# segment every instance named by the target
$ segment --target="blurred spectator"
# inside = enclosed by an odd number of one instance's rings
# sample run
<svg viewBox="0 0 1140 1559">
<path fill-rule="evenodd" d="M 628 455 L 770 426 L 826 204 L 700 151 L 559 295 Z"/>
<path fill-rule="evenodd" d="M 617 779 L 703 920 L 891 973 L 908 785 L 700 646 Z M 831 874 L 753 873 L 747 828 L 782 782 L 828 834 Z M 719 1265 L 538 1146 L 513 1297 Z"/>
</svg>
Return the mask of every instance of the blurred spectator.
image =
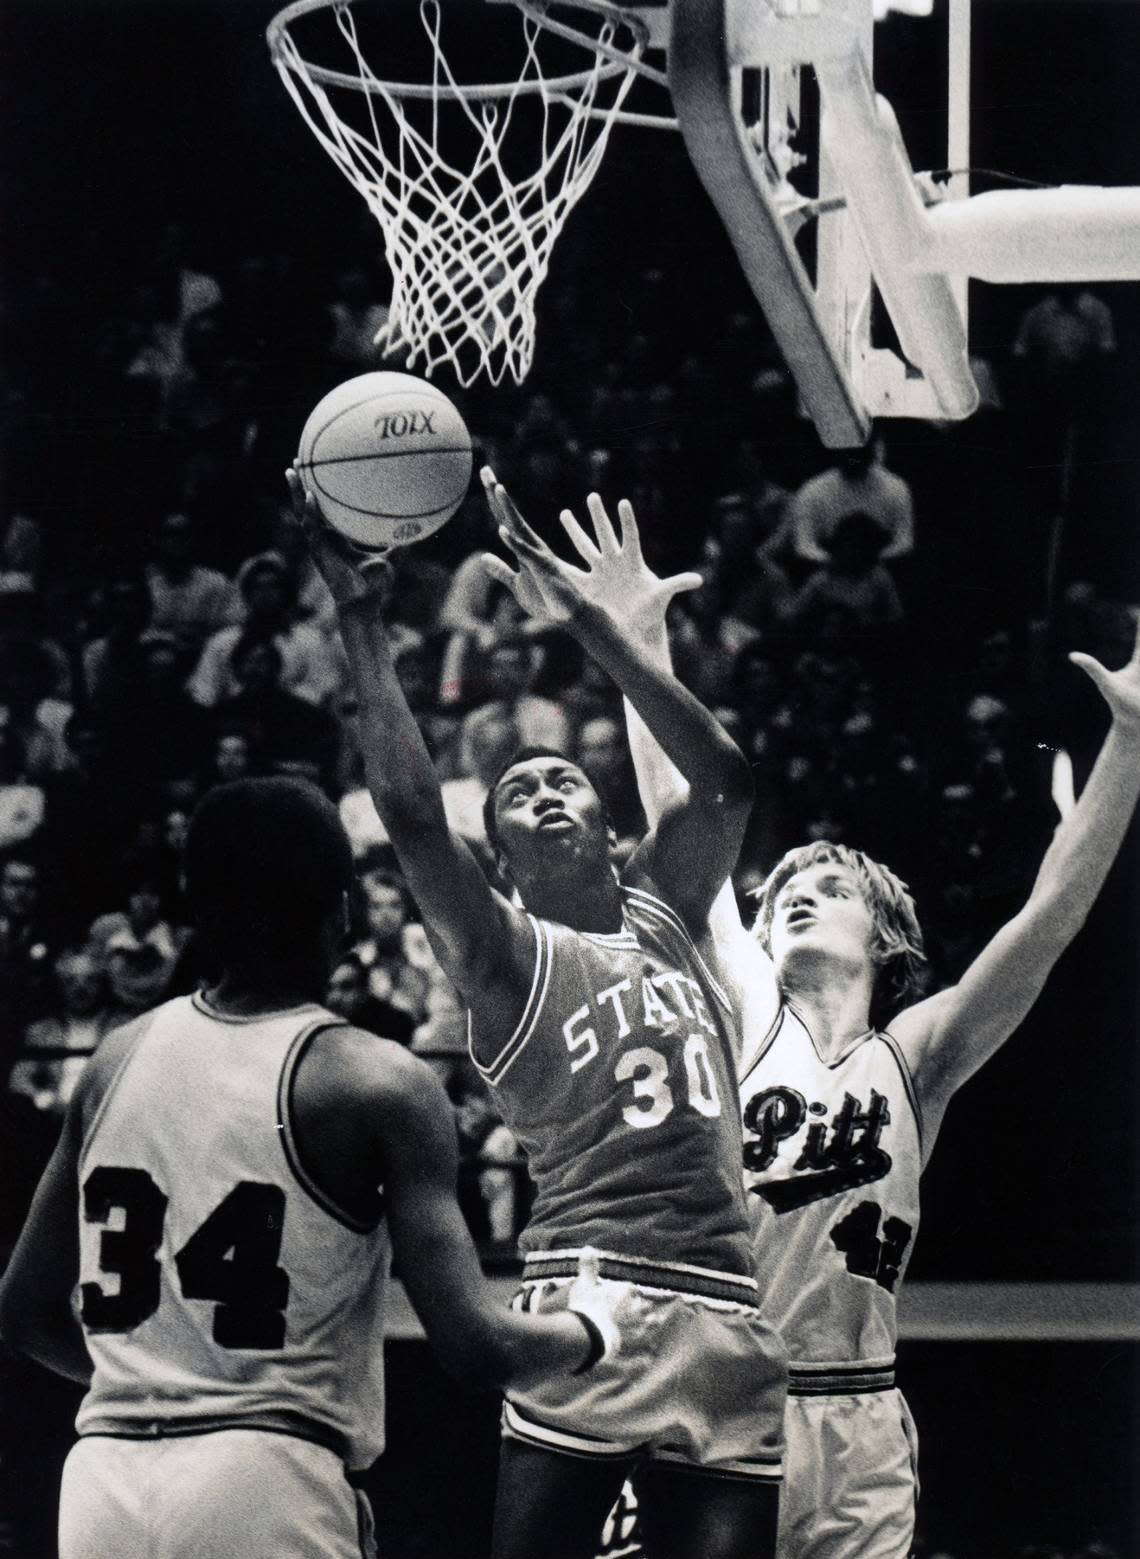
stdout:
<svg viewBox="0 0 1140 1559">
<path fill-rule="evenodd" d="M 234 583 L 219 571 L 205 566 L 196 556 L 197 539 L 194 524 L 187 514 L 176 511 L 163 515 L 155 525 L 152 557 L 144 573 L 151 600 L 151 626 L 175 634 L 186 649 L 197 655 L 206 639 L 212 634 L 239 621 L 243 614 L 241 599 Z"/>
<path fill-rule="evenodd" d="M 645 815 L 640 803 L 635 775 L 622 720 L 612 715 L 601 715 L 588 720 L 579 728 L 573 754 L 602 799 L 619 842 L 627 845 L 642 838 L 646 828 Z"/>
<path fill-rule="evenodd" d="M 43 789 L 29 780 L 22 739 L 10 725 L 0 723 L 0 859 L 10 847 L 30 840 L 44 820 L 45 803 Z"/>
<path fill-rule="evenodd" d="M 426 1059 L 446 1084 L 457 1068 L 465 1064 L 468 1054 L 466 1008 L 454 989 L 436 967 L 436 978 L 429 983 L 423 1021 L 414 1029 L 412 1049 Z"/>
<path fill-rule="evenodd" d="M 523 745 L 539 745 L 564 750 L 569 746 L 570 728 L 565 711 L 558 705 L 531 692 L 538 668 L 534 643 L 521 635 L 498 640 L 491 648 L 486 667 L 486 701 L 464 718 L 460 732 L 460 763 L 472 773 L 474 767 L 470 756 L 472 741 L 480 726 L 492 720 L 506 718 L 517 726 Z"/>
<path fill-rule="evenodd" d="M 450 635 L 444 650 L 440 676 L 440 702 L 444 707 L 467 703 L 480 692 L 479 677 L 484 658 L 499 639 L 517 636 L 525 631 L 525 617 L 510 591 L 490 578 L 482 565 L 481 554 L 475 553 L 464 560 L 457 568 L 439 609 L 438 626 Z"/>
<path fill-rule="evenodd" d="M 765 533 L 755 511 L 741 492 L 723 495 L 717 502 L 711 545 L 725 585 L 725 609 L 727 617 L 739 624 L 738 636 L 777 631 L 791 606 L 792 592 L 788 575 L 764 544 Z"/>
<path fill-rule="evenodd" d="M 885 538 L 882 528 L 870 514 L 860 511 L 845 514 L 835 525 L 826 540 L 826 562 L 814 571 L 793 599 L 788 613 L 790 620 L 809 633 L 811 623 L 835 608 L 847 614 L 859 629 L 885 628 L 902 620 L 902 605 L 895 582 L 881 561 Z"/>
<path fill-rule="evenodd" d="M 20 745 L 27 774 L 34 780 L 59 772 L 68 762 L 65 729 L 72 712 L 71 704 L 54 694 L 56 679 L 52 657 L 44 645 L 34 638 L 0 639 L 0 723 L 12 729 Z"/>
<path fill-rule="evenodd" d="M 162 873 L 153 862 L 129 863 L 121 875 L 125 891 L 125 907 L 102 914 L 90 926 L 87 945 L 107 970 L 114 998 L 130 1013 L 145 1011 L 163 999 L 179 954 L 188 937 L 188 929 L 167 920 Z"/>
<path fill-rule="evenodd" d="M 310 624 L 296 620 L 296 597 L 286 559 L 272 550 L 248 558 L 238 571 L 237 582 L 246 609 L 243 622 L 220 630 L 207 640 L 189 683 L 189 692 L 199 704 L 211 708 L 241 691 L 232 663 L 233 650 L 243 636 L 272 638 L 282 656 L 281 685 L 286 691 L 313 704 L 322 705 L 336 693 L 341 681 L 341 671 L 325 637 Z"/>
<path fill-rule="evenodd" d="M 338 747 L 338 731 L 333 715 L 282 687 L 283 657 L 275 641 L 247 629 L 235 643 L 230 657 L 229 676 L 239 691 L 215 705 L 214 713 L 219 731 L 246 733 L 262 767 L 268 772 L 300 774 L 327 788 L 331 781 Z"/>
<path fill-rule="evenodd" d="M 0 538 L 0 595 L 27 594 L 36 590 L 39 579 L 43 548 L 43 530 L 39 522 L 27 515 L 16 513 L 10 519 Z"/>
<path fill-rule="evenodd" d="M 521 1189 L 527 1184 L 520 1172 L 521 1158 L 517 1140 L 498 1114 L 489 1091 L 469 1063 L 457 1068 L 447 1085 L 455 1111 L 460 1154 L 460 1164 L 457 1189 L 460 1207 L 475 1239 L 505 1244 L 513 1242 L 521 1224 Z"/>
<path fill-rule="evenodd" d="M 725 596 L 730 587 L 715 548 L 706 548 L 695 570 L 702 576 L 702 585 L 677 597 L 670 613 L 668 630 L 676 674 L 708 708 L 728 700 L 733 660 L 743 643 L 753 636 L 750 632 L 742 633 L 725 611 Z"/>
<path fill-rule="evenodd" d="M 411 712 L 433 758 L 441 768 L 450 771 L 456 763 L 460 720 L 457 714 L 441 710 L 439 704 L 440 665 L 435 646 L 422 640 L 408 642 L 393 655 L 394 668 Z"/>
<path fill-rule="evenodd" d="M 203 777 L 204 788 L 257 774 L 262 771 L 248 731 L 223 726 L 216 735 L 208 755 Z"/>
<path fill-rule="evenodd" d="M 1020 321 L 1011 353 L 1020 369 L 1024 390 L 1036 404 L 1053 408 L 1053 416 L 1089 410 L 1086 398 L 1100 390 L 1103 367 L 1117 352 L 1116 334 L 1112 314 L 1107 304 L 1079 283 L 1055 286 L 1027 309 Z"/>
<path fill-rule="evenodd" d="M 12 849 L 0 865 L 0 1070 L 6 1075 L 28 1025 L 44 1011 L 48 1000 L 51 957 L 60 940 L 45 908 L 42 870 L 38 858 L 27 850 Z"/>
<path fill-rule="evenodd" d="M 354 856 L 359 860 L 389 843 L 389 836 L 377 813 L 366 783 L 363 758 L 355 744 L 348 760 L 347 786 L 338 803 L 339 815 L 347 833 Z"/>
<path fill-rule="evenodd" d="M 45 821 L 38 842 L 54 876 L 67 885 L 67 911 L 75 920 L 75 930 L 85 929 L 93 914 L 101 907 L 109 883 L 114 881 L 115 864 L 130 840 L 138 821 L 141 800 L 132 775 L 124 772 L 105 723 L 77 710 L 65 727 L 70 762 L 65 770 L 44 779 Z"/>
<path fill-rule="evenodd" d="M 839 522 L 851 514 L 866 514 L 880 527 L 886 541 L 880 555 L 884 563 L 909 556 L 914 550 L 913 500 L 907 483 L 884 465 L 882 441 L 873 438 L 863 448 L 847 451 L 837 465 L 809 479 L 795 492 L 788 505 L 787 520 L 792 551 L 801 562 L 824 563 L 828 561 L 827 547 Z"/>
<path fill-rule="evenodd" d="M 131 713 L 144 677 L 141 639 L 151 620 L 151 598 L 146 582 L 140 573 L 130 570 L 116 575 L 97 593 L 104 627 L 103 633 L 82 647 L 82 666 L 87 710 L 103 717 L 116 717 L 120 711 Z"/>
<path fill-rule="evenodd" d="M 332 329 L 328 352 L 331 361 L 349 374 L 361 373 L 381 366 L 387 354 L 384 344 L 376 341 L 377 334 L 388 324 L 389 309 L 379 298 L 366 270 L 359 266 L 349 266 L 338 271 L 334 281 L 334 294 L 328 306 Z"/>
<path fill-rule="evenodd" d="M 378 1000 L 385 1001 L 409 1014 L 417 1024 L 426 1015 L 429 972 L 411 922 L 412 901 L 402 877 L 366 857 L 361 864 L 360 881 L 364 904 L 364 934 L 350 949 L 367 972 L 369 993 Z"/>
<path fill-rule="evenodd" d="M 210 718 L 185 690 L 186 653 L 177 635 L 149 627 L 139 635 L 137 645 L 137 680 L 133 685 L 121 684 L 116 699 L 103 707 L 103 721 L 118 767 L 143 801 L 159 785 L 200 768 L 208 748 Z"/>
<path fill-rule="evenodd" d="M 28 1057 L 16 1063 L 9 1084 L 13 1091 L 29 1096 L 39 1109 L 62 1114 L 90 1055 L 124 1014 L 113 1005 L 104 966 L 92 951 L 79 945 L 60 950 L 52 964 L 52 996 L 48 1014 L 29 1025 L 23 1041 L 27 1050 L 56 1049 L 77 1053 L 58 1057 Z"/>
<path fill-rule="evenodd" d="M 470 731 L 465 752 L 470 771 L 442 781 L 441 788 L 444 808 L 450 827 L 464 838 L 481 846 L 487 843 L 482 810 L 488 789 L 515 753 L 524 745 L 517 723 L 505 713 L 493 712 Z"/>
<path fill-rule="evenodd" d="M 325 1006 L 349 1023 L 379 1036 L 406 1045 L 410 1043 L 415 1024 L 407 1011 L 373 995 L 369 987 L 368 971 L 357 956 L 350 954 L 342 958 L 333 970 L 325 998 Z"/>
</svg>

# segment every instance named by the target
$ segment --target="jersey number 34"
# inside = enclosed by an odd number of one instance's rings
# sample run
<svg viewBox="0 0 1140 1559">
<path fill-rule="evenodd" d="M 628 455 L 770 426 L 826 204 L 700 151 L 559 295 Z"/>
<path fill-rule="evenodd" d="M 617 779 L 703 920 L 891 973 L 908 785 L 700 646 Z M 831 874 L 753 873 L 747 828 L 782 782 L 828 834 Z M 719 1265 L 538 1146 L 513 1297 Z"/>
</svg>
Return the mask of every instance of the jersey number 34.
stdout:
<svg viewBox="0 0 1140 1559">
<path fill-rule="evenodd" d="M 182 1297 L 215 1302 L 212 1331 L 214 1342 L 226 1349 L 277 1349 L 284 1346 L 289 1277 L 278 1264 L 284 1221 L 285 1191 L 277 1185 L 243 1181 L 233 1187 L 173 1257 Z M 161 1295 L 161 1266 L 158 1257 L 169 1200 L 147 1171 L 136 1167 L 103 1165 L 94 1169 L 83 1185 L 83 1212 L 86 1223 L 108 1225 L 114 1207 L 122 1210 L 121 1228 L 105 1228 L 99 1239 L 99 1272 L 118 1277 L 117 1291 L 110 1293 L 97 1282 L 83 1282 L 80 1292 L 82 1324 L 92 1332 L 128 1332 L 157 1311 Z"/>
</svg>

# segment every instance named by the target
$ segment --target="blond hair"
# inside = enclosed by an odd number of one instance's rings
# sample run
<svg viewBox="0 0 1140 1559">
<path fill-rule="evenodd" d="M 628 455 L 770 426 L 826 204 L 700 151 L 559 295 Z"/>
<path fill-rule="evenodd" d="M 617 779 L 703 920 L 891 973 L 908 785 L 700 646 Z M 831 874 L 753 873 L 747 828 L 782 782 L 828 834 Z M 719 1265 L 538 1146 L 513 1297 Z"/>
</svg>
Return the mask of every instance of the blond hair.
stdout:
<svg viewBox="0 0 1140 1559">
<path fill-rule="evenodd" d="M 771 930 L 776 898 L 787 880 L 813 865 L 836 863 L 851 871 L 858 880 L 873 921 L 874 937 L 871 954 L 877 969 L 872 998 L 872 1017 L 882 1023 L 920 996 L 925 988 L 926 954 L 914 903 L 906 885 L 889 869 L 859 851 L 841 844 L 820 841 L 788 850 L 753 896 L 758 909 L 752 932 L 766 952 L 771 953 Z"/>
</svg>

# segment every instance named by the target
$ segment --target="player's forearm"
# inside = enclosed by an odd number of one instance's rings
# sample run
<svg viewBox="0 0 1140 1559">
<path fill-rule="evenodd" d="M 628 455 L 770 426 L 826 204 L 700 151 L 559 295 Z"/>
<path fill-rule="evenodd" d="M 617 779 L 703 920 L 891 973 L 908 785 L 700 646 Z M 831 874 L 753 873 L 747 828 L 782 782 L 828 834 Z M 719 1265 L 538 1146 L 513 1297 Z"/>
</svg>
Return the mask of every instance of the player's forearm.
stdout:
<svg viewBox="0 0 1140 1559">
<path fill-rule="evenodd" d="M 499 1373 L 493 1383 L 501 1387 L 513 1386 L 521 1388 L 556 1375 L 573 1373 L 586 1366 L 597 1356 L 594 1339 L 580 1316 L 569 1311 L 543 1316 L 523 1315 L 507 1312 L 502 1321 L 495 1361 Z"/>
<path fill-rule="evenodd" d="M 689 790 L 685 780 L 652 736 L 627 697 L 623 702 L 628 739 L 639 795 L 649 826 L 654 828 L 667 808 L 683 800 Z M 650 663 L 665 673 L 672 673 L 672 666 L 666 625 L 663 618 L 651 628 L 642 633 L 641 642 Z"/>
<path fill-rule="evenodd" d="M 33 1295 L 22 1302 L 5 1291 L 0 1309 L 0 1335 L 9 1347 L 28 1356 L 55 1373 L 84 1385 L 89 1384 L 92 1373 L 92 1363 L 86 1346 L 82 1329 L 69 1309 L 61 1310 L 42 1298 L 37 1302 Z"/>
<path fill-rule="evenodd" d="M 341 631 L 356 686 L 360 713 L 359 736 L 367 786 L 377 811 L 399 852 L 401 837 L 426 828 L 447 830 L 438 777 L 422 734 L 412 714 L 396 674 L 385 627 L 373 608 L 367 611 L 358 605 L 351 605 L 338 613 Z"/>
<path fill-rule="evenodd" d="M 753 795 L 752 773 L 744 755 L 708 710 L 667 670 L 660 666 L 646 649 L 632 641 L 606 613 L 590 608 L 581 611 L 571 630 L 600 666 L 611 676 L 662 751 L 691 788 L 700 794 L 719 797 L 725 804 L 747 806 Z"/>
<path fill-rule="evenodd" d="M 1030 904 L 1044 906 L 1061 941 L 1066 943 L 1081 927 L 1099 892 L 1123 840 L 1140 792 L 1140 725 L 1114 721 L 1084 789 L 1069 815 L 1060 823 L 1043 860 L 1030 897 Z"/>
</svg>

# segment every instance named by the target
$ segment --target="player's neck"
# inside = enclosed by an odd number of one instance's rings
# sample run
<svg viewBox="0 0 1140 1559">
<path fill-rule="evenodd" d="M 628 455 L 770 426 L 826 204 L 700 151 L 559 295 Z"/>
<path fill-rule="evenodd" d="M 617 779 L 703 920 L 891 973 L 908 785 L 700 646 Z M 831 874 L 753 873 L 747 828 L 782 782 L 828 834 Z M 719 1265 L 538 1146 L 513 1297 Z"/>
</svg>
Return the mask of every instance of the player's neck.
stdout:
<svg viewBox="0 0 1140 1559">
<path fill-rule="evenodd" d="M 870 1005 L 873 981 L 869 973 L 849 974 L 820 969 L 799 974 L 794 984 L 785 988 L 785 999 L 807 1027 L 820 1054 L 825 1061 L 837 1059 L 854 1039 L 866 1032 L 870 1025 Z"/>
<path fill-rule="evenodd" d="M 294 978 L 284 978 L 279 974 L 260 974 L 255 971 L 230 970 L 223 973 L 217 981 L 204 988 L 203 995 L 210 1006 L 226 1014 L 244 1016 L 287 1010 L 294 1007 L 321 1000 L 323 989 L 315 980 L 299 975 Z"/>
<path fill-rule="evenodd" d="M 607 871 L 585 882 L 579 877 L 559 880 L 545 880 L 531 883 L 522 894 L 524 907 L 539 918 L 555 921 L 580 931 L 607 934 L 619 932 L 623 925 L 622 899 L 618 881 Z"/>
</svg>

